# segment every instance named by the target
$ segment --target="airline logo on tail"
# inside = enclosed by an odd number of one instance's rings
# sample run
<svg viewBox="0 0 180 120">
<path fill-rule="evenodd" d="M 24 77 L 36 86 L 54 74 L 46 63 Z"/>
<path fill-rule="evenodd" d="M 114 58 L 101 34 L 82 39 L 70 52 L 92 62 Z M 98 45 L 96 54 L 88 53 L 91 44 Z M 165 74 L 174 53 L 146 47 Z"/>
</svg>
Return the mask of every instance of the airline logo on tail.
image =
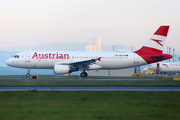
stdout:
<svg viewBox="0 0 180 120">
<path fill-rule="evenodd" d="M 164 46 L 159 42 L 162 42 L 162 40 L 150 39 L 158 43 L 159 45 Z"/>
</svg>

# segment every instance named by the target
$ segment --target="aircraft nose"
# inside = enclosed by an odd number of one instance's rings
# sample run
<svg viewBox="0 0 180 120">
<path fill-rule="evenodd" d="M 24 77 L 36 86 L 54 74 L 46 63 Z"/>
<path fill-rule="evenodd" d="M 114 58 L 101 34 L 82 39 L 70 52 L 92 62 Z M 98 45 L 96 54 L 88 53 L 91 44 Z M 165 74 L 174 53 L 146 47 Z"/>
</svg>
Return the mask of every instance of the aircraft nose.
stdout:
<svg viewBox="0 0 180 120">
<path fill-rule="evenodd" d="M 12 62 L 9 58 L 7 61 L 6 59 L 6 64 L 9 66 L 13 65 L 12 64 Z"/>
</svg>

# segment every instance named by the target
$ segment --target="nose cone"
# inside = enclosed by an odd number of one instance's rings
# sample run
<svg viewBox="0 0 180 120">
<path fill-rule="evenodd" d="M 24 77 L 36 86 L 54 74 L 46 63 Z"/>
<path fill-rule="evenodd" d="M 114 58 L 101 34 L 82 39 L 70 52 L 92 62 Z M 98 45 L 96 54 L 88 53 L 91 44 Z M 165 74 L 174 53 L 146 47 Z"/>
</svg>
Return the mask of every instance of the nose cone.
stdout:
<svg viewBox="0 0 180 120">
<path fill-rule="evenodd" d="M 9 66 L 12 66 L 12 62 L 13 63 L 11 59 L 9 59 L 5 61 L 7 62 L 5 63 Z"/>
</svg>

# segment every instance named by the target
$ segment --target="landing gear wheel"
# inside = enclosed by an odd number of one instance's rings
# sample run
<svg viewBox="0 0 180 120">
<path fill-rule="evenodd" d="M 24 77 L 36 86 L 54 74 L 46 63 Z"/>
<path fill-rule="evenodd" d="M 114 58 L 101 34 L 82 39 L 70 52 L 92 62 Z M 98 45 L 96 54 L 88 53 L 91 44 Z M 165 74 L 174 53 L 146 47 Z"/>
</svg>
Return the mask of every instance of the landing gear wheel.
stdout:
<svg viewBox="0 0 180 120">
<path fill-rule="evenodd" d="M 31 75 L 28 73 L 27 72 L 26 77 L 29 77 Z"/>
<path fill-rule="evenodd" d="M 87 77 L 89 75 L 85 72 L 82 72 L 80 76 L 83 77 Z"/>
<path fill-rule="evenodd" d="M 28 68 L 27 71 L 26 77 L 29 77 L 30 75 L 30 68 Z"/>
</svg>

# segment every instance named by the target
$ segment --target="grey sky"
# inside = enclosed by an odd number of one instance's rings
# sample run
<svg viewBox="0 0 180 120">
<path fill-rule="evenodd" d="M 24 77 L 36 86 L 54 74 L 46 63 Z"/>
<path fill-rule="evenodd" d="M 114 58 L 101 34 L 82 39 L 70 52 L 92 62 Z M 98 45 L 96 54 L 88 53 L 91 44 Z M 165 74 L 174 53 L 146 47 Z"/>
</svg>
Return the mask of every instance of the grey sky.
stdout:
<svg viewBox="0 0 180 120">
<path fill-rule="evenodd" d="M 1 15 L 0 24 L 0 47 L 2 47 L 5 41 L 6 47 L 19 46 L 31 46 L 36 45 L 53 43 L 72 42 L 91 42 L 91 38 L 100 37 L 103 45 L 123 44 L 127 46 L 131 46 L 138 47 L 142 46 L 146 41 L 155 31 L 160 25 L 170 25 L 170 29 L 166 45 L 170 46 L 176 49 L 176 50 L 180 50 L 179 44 L 180 20 L 180 2 L 177 0 L 28 0 L 0 0 L 0 17 Z"/>
</svg>

